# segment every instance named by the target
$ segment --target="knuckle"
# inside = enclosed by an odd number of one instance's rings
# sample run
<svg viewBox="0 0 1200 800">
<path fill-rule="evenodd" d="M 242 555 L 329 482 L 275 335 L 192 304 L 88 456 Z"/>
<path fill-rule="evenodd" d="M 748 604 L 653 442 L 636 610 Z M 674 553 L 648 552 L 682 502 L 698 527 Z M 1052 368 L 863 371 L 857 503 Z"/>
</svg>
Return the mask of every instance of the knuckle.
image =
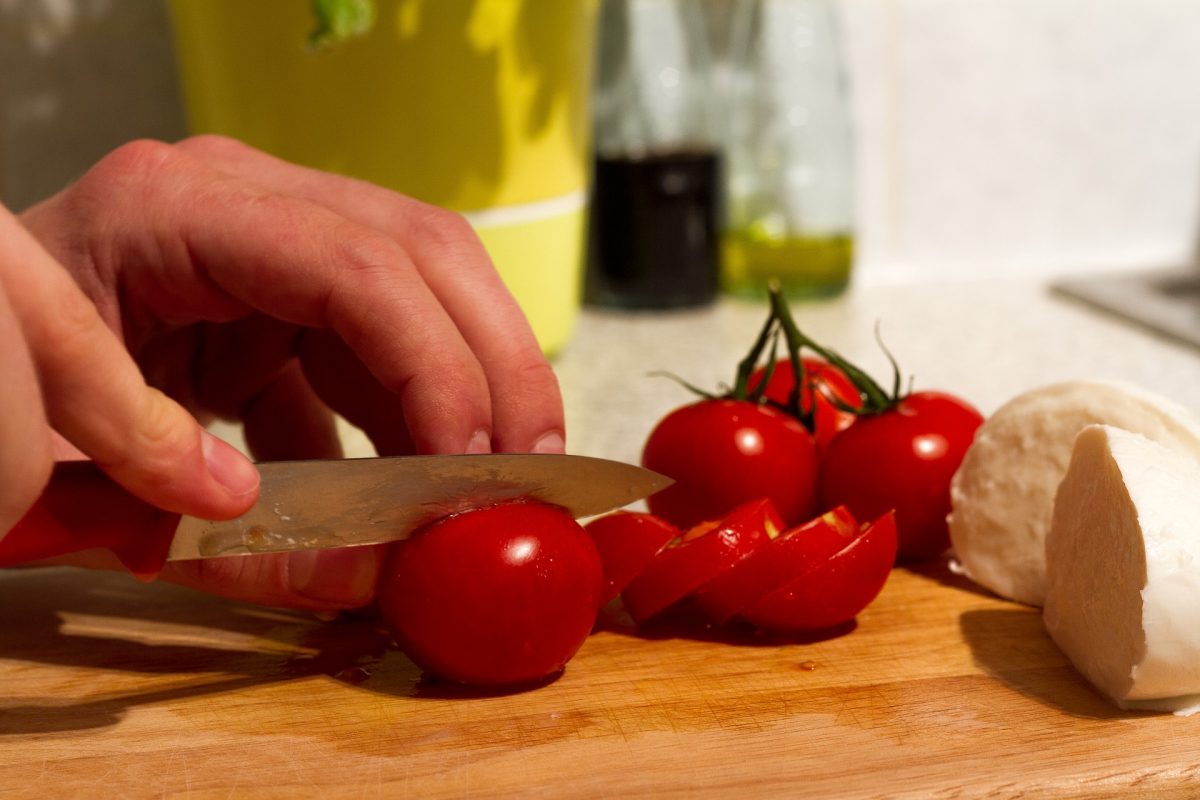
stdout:
<svg viewBox="0 0 1200 800">
<path fill-rule="evenodd" d="M 143 402 L 139 404 L 126 428 L 125 438 L 107 447 L 103 454 L 96 452 L 97 458 L 110 473 L 126 475 L 144 486 L 162 488 L 172 485 L 182 469 L 190 467 L 199 456 L 199 438 L 195 430 L 198 424 L 181 407 L 157 389 L 144 389 Z"/>
<path fill-rule="evenodd" d="M 171 464 L 187 461 L 184 457 L 200 445 L 195 433 L 195 422 L 181 407 L 159 390 L 152 388 L 147 388 L 135 421 L 133 435 L 126 448 L 129 455 L 124 464 L 151 465 L 150 470 L 165 473 Z"/>
<path fill-rule="evenodd" d="M 470 415 L 472 410 L 485 407 L 488 394 L 487 383 L 478 364 L 454 348 L 443 346 L 432 340 L 422 343 L 421 362 L 401 385 L 391 387 L 416 402 L 420 397 L 439 409 L 441 414 L 448 418 Z"/>
<path fill-rule="evenodd" d="M 57 297 L 51 337 L 54 346 L 44 355 L 58 362 L 68 364 L 85 364 L 91 362 L 103 324 L 96 307 L 84 294 L 77 292 L 66 292 Z"/>
<path fill-rule="evenodd" d="M 248 146 L 231 137 L 218 134 L 201 134 L 188 137 L 180 141 L 177 146 L 185 151 L 200 155 L 210 155 L 215 157 L 226 156 L 232 157 L 243 154 L 249 150 Z"/>
<path fill-rule="evenodd" d="M 478 237 L 469 221 L 462 214 L 432 205 L 424 204 L 412 212 L 411 227 L 411 234 L 419 238 L 428 246 L 441 251 L 456 251 L 471 247 L 473 252 L 481 246 Z"/>
<path fill-rule="evenodd" d="M 169 170 L 179 159 L 179 153 L 172 145 L 152 139 L 139 139 L 127 143 L 110 152 L 94 164 L 73 187 L 69 198 L 84 218 L 98 211 L 106 209 L 112 204 L 114 197 L 122 197 L 135 202 L 155 178 L 164 171 Z"/>
<path fill-rule="evenodd" d="M 369 277 L 393 272 L 401 265 L 408 262 L 404 252 L 398 243 L 385 235 L 348 223 L 335 231 L 334 236 L 337 243 L 338 259 L 344 268 L 350 272 Z"/>
<path fill-rule="evenodd" d="M 155 174 L 178 158 L 178 154 L 174 146 L 157 140 L 147 139 L 138 139 L 120 146 L 106 155 L 88 172 L 87 177 L 108 180 L 127 181 L 131 178 Z"/>
<path fill-rule="evenodd" d="M 557 389 L 558 383 L 556 374 L 548 361 L 538 352 L 516 354 L 508 359 L 506 368 L 510 371 L 514 384 L 520 389 L 530 394 L 542 394 L 548 389 Z"/>
</svg>

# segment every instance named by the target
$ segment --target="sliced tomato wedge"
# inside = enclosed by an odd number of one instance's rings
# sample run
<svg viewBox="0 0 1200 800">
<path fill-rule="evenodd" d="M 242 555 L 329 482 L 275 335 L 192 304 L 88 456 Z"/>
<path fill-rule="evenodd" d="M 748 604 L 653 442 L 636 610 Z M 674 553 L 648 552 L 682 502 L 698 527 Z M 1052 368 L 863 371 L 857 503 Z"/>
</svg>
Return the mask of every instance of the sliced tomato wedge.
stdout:
<svg viewBox="0 0 1200 800">
<path fill-rule="evenodd" d="M 640 624 L 666 609 L 735 564 L 766 543 L 783 528 L 783 521 L 771 502 L 764 498 L 741 504 L 719 521 L 700 523 L 670 543 L 654 559 L 624 590 L 622 597 L 626 609 L 635 622 Z"/>
<path fill-rule="evenodd" d="M 693 597 L 704 612 L 714 623 L 722 624 L 769 594 L 824 563 L 844 549 L 861 532 L 858 522 L 843 505 L 822 515 L 788 529 L 694 592 Z"/>
<path fill-rule="evenodd" d="M 877 597 L 889 577 L 895 559 L 898 542 L 894 513 L 890 512 L 863 527 L 862 532 L 840 551 L 823 563 L 759 600 L 738 614 L 741 618 L 762 629 L 779 632 L 808 632 L 826 629 L 852 620 Z"/>
<path fill-rule="evenodd" d="M 629 511 L 620 511 L 592 520 L 585 527 L 600 555 L 604 575 L 600 601 L 604 605 L 619 595 L 634 578 L 645 569 L 660 551 L 672 541 L 681 537 L 682 533 L 675 525 L 654 514 Z"/>
</svg>

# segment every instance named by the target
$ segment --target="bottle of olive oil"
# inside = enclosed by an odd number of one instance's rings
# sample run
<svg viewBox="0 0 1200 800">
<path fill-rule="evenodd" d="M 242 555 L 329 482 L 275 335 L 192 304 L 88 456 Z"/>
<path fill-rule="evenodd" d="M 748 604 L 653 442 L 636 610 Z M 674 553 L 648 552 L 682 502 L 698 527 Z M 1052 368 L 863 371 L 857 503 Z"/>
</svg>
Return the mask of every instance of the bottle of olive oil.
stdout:
<svg viewBox="0 0 1200 800">
<path fill-rule="evenodd" d="M 740 0 L 732 8 L 723 130 L 727 172 L 726 193 L 727 215 L 722 235 L 722 290 L 738 296 L 765 296 L 767 282 L 776 280 L 793 297 L 828 297 L 842 292 L 849 283 L 854 252 L 852 142 L 847 81 L 835 7 L 832 0 Z"/>
</svg>

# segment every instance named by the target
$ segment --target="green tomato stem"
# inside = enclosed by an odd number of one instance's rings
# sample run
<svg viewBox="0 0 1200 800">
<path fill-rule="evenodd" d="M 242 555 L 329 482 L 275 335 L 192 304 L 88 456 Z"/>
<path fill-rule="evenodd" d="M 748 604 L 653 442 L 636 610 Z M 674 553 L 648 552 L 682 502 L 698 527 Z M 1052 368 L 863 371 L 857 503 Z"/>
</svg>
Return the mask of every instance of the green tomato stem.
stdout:
<svg viewBox="0 0 1200 800">
<path fill-rule="evenodd" d="M 835 351 L 819 344 L 802 332 L 796 324 L 778 284 L 772 284 L 769 288 L 772 316 L 778 320 L 794 358 L 798 358 L 801 347 L 807 347 L 843 372 L 856 387 L 863 399 L 863 407 L 855 412 L 861 414 L 880 413 L 894 407 L 900 400 L 898 388 L 899 370 L 895 369 L 897 388 L 891 395 L 864 371 L 842 357 Z M 893 368 L 896 362 L 892 359 Z"/>
</svg>

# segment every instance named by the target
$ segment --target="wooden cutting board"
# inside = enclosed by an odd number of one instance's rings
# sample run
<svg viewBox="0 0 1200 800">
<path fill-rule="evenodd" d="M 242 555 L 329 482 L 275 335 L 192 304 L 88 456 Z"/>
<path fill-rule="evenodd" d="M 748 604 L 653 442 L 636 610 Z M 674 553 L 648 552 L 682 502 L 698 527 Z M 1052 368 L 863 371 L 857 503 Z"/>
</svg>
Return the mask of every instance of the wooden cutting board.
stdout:
<svg viewBox="0 0 1200 800">
<path fill-rule="evenodd" d="M 322 623 L 308 616 L 231 604 L 166 585 L 141 585 L 120 575 L 51 570 L 0 572 L 0 797 L 336 798 L 605 797 L 1171 797 L 1200 797 L 1200 719 L 1120 712 L 1092 692 L 1057 652 L 1034 611 L 985 596 L 938 567 L 922 573 L 898 570 L 855 629 L 819 642 L 779 642 L 666 627 L 646 636 L 619 629 L 595 633 L 559 679 L 529 692 L 478 697 L 427 681 L 366 619 Z"/>
</svg>

